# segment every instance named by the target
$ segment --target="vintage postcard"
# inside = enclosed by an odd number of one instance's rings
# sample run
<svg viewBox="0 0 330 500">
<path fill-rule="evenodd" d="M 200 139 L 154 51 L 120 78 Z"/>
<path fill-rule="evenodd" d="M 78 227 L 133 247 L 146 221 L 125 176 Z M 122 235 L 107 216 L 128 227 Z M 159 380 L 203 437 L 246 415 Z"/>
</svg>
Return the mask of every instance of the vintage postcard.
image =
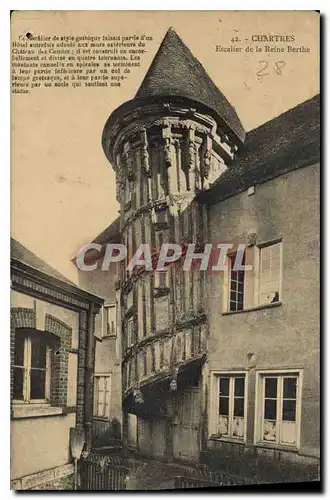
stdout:
<svg viewBox="0 0 330 500">
<path fill-rule="evenodd" d="M 319 75 L 320 14 L 314 11 L 13 11 L 11 18 L 11 377 L 11 488 L 15 490 L 163 490 L 297 484 L 320 486 L 320 221 L 320 112 Z"/>
</svg>

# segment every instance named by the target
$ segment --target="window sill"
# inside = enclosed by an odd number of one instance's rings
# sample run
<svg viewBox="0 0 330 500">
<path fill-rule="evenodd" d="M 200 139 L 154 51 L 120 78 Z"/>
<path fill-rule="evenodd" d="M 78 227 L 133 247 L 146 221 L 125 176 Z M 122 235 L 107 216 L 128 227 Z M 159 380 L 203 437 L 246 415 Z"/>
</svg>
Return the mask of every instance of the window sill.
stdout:
<svg viewBox="0 0 330 500">
<path fill-rule="evenodd" d="M 235 438 L 231 437 L 220 436 L 215 434 L 216 435 L 211 435 L 209 439 L 211 440 L 225 442 L 236 444 L 244 445 L 245 443 L 244 439 Z"/>
<path fill-rule="evenodd" d="M 268 304 L 266 304 L 254 307 L 236 311 L 227 311 L 222 313 L 223 316 L 232 315 L 248 312 L 255 311 L 277 307 L 282 305 L 282 304 L 281 300 L 280 302 L 276 302 Z"/>
<path fill-rule="evenodd" d="M 101 338 L 101 342 L 103 340 L 106 340 L 112 338 L 116 338 L 117 336 L 117 334 L 105 334 L 107 335 L 103 335 Z"/>
<path fill-rule="evenodd" d="M 138 450 L 137 444 L 129 443 L 127 443 L 127 448 L 128 450 L 133 452 L 137 452 Z"/>
<path fill-rule="evenodd" d="M 95 415 L 93 416 L 93 420 L 101 421 L 105 422 L 109 422 L 109 418 L 108 417 Z"/>
<path fill-rule="evenodd" d="M 259 442 L 254 445 L 258 448 L 262 448 L 276 451 L 291 452 L 298 453 L 299 451 L 297 447 L 293 445 L 281 445 L 274 443 Z"/>
<path fill-rule="evenodd" d="M 58 415 L 63 414 L 63 407 L 52 407 L 47 404 L 41 404 L 37 405 L 26 403 L 28 404 L 23 404 L 19 405 L 15 403 L 12 408 L 12 418 L 16 419 L 23 418 L 31 418 L 49 416 Z"/>
<path fill-rule="evenodd" d="M 160 298 L 169 294 L 170 290 L 169 287 L 165 287 L 165 286 L 163 287 L 155 287 L 154 290 L 154 298 Z"/>
</svg>

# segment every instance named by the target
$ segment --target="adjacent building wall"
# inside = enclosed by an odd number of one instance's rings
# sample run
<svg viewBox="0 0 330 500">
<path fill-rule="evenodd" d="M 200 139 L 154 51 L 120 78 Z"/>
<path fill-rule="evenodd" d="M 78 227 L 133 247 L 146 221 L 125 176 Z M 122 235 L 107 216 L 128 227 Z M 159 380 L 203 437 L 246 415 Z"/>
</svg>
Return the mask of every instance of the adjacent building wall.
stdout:
<svg viewBox="0 0 330 500">
<path fill-rule="evenodd" d="M 106 336 L 105 310 L 102 307 L 95 320 L 95 334 L 98 339 L 95 348 L 95 374 L 110 375 L 110 403 L 109 414 L 106 419 L 94 418 L 93 431 L 95 436 L 101 444 L 109 444 L 109 423 L 114 419 L 121 423 L 122 421 L 122 402 L 120 346 L 120 323 L 117 318 L 117 329 L 116 336 Z M 102 261 L 99 261 L 97 267 L 94 271 L 87 271 L 79 270 L 78 274 L 79 286 L 92 293 L 102 297 L 105 301 L 105 305 L 115 304 L 119 297 L 116 297 L 115 282 L 117 277 L 116 273 L 117 269 L 113 263 L 107 272 L 101 269 Z"/>
<path fill-rule="evenodd" d="M 54 414 L 34 417 L 27 413 L 16 416 L 14 410 L 11 426 L 11 476 L 13 480 L 53 468 L 66 465 L 71 461 L 69 451 L 69 441 L 70 427 L 74 427 L 76 418 L 75 411 L 77 397 L 78 345 L 79 318 L 77 312 L 40 300 L 16 291 L 12 289 L 11 296 L 11 303 L 12 311 L 27 310 L 35 310 L 36 326 L 38 330 L 45 330 L 46 313 L 71 329 L 71 346 L 72 352 L 68 353 L 66 365 L 59 375 L 63 378 L 63 383 L 59 383 L 59 390 L 64 392 L 55 396 L 63 399 L 63 408 L 54 408 Z M 62 414 L 56 414 L 57 410 L 62 410 Z M 34 477 L 33 486 L 38 481 Z"/>
<path fill-rule="evenodd" d="M 283 252 L 282 289 L 281 304 L 275 307 L 261 308 L 237 313 L 223 314 L 223 273 L 211 273 L 208 280 L 209 292 L 209 306 L 210 336 L 208 348 L 208 365 L 210 376 L 209 405 L 209 424 L 217 415 L 217 401 L 211 402 L 212 384 L 212 374 L 218 370 L 225 371 L 242 370 L 248 373 L 246 448 L 254 447 L 255 421 L 255 383 L 257 370 L 272 369 L 301 369 L 303 373 L 300 448 L 298 453 L 287 453 L 285 457 L 293 460 L 303 457 L 319 457 L 319 424 L 320 420 L 319 393 L 319 296 L 319 165 L 313 165 L 286 174 L 256 187 L 254 194 L 249 196 L 246 191 L 209 207 L 210 238 L 213 243 L 225 242 L 247 243 L 249 234 L 256 233 L 256 243 L 259 244 L 282 238 Z M 244 453 L 242 446 L 212 438 L 208 443 L 209 448 L 218 449 L 227 454 L 234 450 L 239 454 Z M 212 430 L 209 425 L 209 439 Z"/>
</svg>

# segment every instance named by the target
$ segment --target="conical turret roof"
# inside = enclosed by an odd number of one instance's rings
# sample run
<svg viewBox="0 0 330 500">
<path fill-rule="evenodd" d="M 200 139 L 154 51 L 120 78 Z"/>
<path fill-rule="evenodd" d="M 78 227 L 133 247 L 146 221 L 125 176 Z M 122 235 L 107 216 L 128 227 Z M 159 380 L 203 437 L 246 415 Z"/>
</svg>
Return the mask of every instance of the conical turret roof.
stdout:
<svg viewBox="0 0 330 500">
<path fill-rule="evenodd" d="M 216 113 L 236 135 L 244 143 L 245 131 L 235 109 L 213 82 L 202 65 L 193 55 L 174 30 L 171 27 L 167 32 L 134 99 L 139 99 L 154 96 L 175 96 L 188 98 L 205 105 Z"/>
</svg>

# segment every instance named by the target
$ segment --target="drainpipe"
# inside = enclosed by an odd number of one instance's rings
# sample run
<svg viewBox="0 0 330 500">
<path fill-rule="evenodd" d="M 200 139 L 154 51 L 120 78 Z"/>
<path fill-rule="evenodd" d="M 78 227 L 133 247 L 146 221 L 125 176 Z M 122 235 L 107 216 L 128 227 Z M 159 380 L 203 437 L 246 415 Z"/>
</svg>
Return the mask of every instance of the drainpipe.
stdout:
<svg viewBox="0 0 330 500">
<path fill-rule="evenodd" d="M 85 414 L 86 451 L 90 451 L 92 446 L 92 431 L 93 409 L 93 386 L 94 364 L 94 306 L 93 302 L 90 306 L 88 314 L 88 326 L 86 348 L 85 380 L 85 396 L 84 400 Z"/>
</svg>

